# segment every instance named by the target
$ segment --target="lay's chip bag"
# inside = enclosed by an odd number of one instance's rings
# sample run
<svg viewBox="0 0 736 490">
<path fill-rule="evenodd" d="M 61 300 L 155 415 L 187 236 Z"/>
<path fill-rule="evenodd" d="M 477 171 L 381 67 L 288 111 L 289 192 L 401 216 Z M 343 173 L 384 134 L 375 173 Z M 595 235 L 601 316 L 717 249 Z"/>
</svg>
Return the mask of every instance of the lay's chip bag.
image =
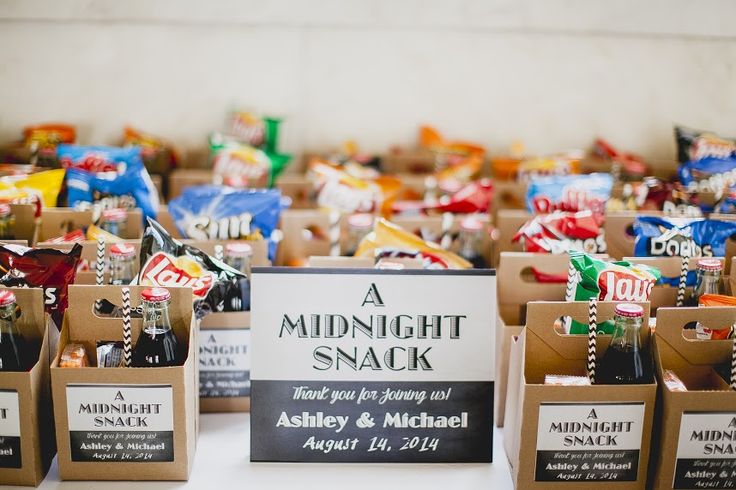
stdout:
<svg viewBox="0 0 736 490">
<path fill-rule="evenodd" d="M 602 301 L 649 302 L 652 289 L 662 275 L 658 269 L 640 264 L 633 264 L 625 261 L 607 262 L 581 252 L 570 251 L 570 261 L 576 272 L 567 288 L 571 296 L 565 299 L 571 301 L 588 301 L 591 297 Z M 588 326 L 572 320 L 569 326 L 569 334 L 588 334 Z M 613 321 L 598 323 L 599 333 L 609 334 L 613 333 Z"/>
<path fill-rule="evenodd" d="M 36 217 L 40 216 L 43 207 L 55 207 L 64 178 L 65 172 L 62 168 L 23 175 L 11 175 L 0 178 L 0 203 L 17 204 L 34 204 Z"/>
<path fill-rule="evenodd" d="M 162 287 L 191 287 L 193 291 L 193 305 L 195 314 L 198 319 L 212 312 L 242 311 L 246 305 L 250 305 L 249 288 L 244 287 L 247 283 L 247 277 L 241 273 L 198 249 L 175 240 L 158 222 L 149 218 L 147 227 L 141 242 L 140 268 L 136 283 L 140 285 Z"/>
<path fill-rule="evenodd" d="M 67 168 L 66 181 L 68 192 L 68 206 L 73 207 L 97 204 L 104 208 L 126 208 L 137 207 L 141 209 L 144 217 L 155 217 L 159 208 L 158 194 L 142 161 L 140 147 L 128 147 L 124 148 L 100 146 L 59 145 L 57 149 L 58 157 L 63 167 Z"/>
</svg>

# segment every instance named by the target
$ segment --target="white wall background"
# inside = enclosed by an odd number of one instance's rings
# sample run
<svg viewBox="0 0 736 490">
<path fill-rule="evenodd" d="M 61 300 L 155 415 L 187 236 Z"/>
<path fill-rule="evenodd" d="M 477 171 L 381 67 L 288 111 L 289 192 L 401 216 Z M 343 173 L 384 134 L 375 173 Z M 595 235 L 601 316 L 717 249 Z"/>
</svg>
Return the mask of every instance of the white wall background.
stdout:
<svg viewBox="0 0 736 490">
<path fill-rule="evenodd" d="M 288 151 L 327 149 L 353 137 L 367 150 L 384 150 L 391 144 L 412 144 L 419 122 L 432 123 L 448 135 L 484 142 L 492 152 L 503 152 L 514 138 L 522 138 L 531 151 L 542 152 L 586 146 L 599 134 L 618 146 L 658 159 L 674 159 L 673 122 L 736 135 L 736 2 L 729 0 L 375 0 L 216 0 L 74 0 L 58 1 L 0 0 L 0 142 L 16 139 L 23 125 L 44 121 L 65 120 L 78 125 L 82 143 L 115 143 L 126 122 L 167 138 L 184 148 L 204 147 L 207 132 L 222 127 L 225 111 L 241 105 L 287 117 L 284 145 Z"/>
</svg>

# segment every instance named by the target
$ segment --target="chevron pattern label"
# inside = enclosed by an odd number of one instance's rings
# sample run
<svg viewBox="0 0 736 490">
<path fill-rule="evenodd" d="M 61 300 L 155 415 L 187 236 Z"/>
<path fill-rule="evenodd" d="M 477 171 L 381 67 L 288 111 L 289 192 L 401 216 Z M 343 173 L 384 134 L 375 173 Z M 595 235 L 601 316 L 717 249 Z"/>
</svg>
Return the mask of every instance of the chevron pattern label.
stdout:
<svg viewBox="0 0 736 490">
<path fill-rule="evenodd" d="M 732 338 L 733 345 L 732 350 L 731 368 L 730 385 L 732 390 L 736 390 L 736 338 L 734 338 L 734 330 L 736 326 L 732 326 L 731 329 L 730 335 Z"/>
<path fill-rule="evenodd" d="M 597 337 L 597 299 L 592 297 L 589 301 L 589 316 L 588 321 L 589 325 L 588 332 L 588 343 L 587 366 L 588 374 L 591 384 L 595 384 L 596 357 Z"/>
<path fill-rule="evenodd" d="M 130 367 L 131 363 L 132 345 L 131 311 L 131 307 L 130 292 L 129 288 L 122 288 L 123 337 L 124 356 L 123 359 L 124 367 Z"/>
<path fill-rule="evenodd" d="M 676 306 L 679 307 L 683 306 L 685 293 L 686 283 L 689 267 L 689 258 L 686 256 L 682 258 L 681 274 L 680 275 L 677 296 L 676 302 Z"/>
</svg>

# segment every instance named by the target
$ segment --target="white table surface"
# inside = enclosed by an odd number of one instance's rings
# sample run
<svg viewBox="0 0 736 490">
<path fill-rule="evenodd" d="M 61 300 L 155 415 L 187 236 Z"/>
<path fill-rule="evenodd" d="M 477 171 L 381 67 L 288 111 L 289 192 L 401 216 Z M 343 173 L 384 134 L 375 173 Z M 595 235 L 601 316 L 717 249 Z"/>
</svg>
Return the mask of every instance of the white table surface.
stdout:
<svg viewBox="0 0 736 490">
<path fill-rule="evenodd" d="M 494 433 L 494 464 L 401 464 L 251 463 L 249 459 L 250 425 L 249 414 L 238 413 L 234 414 L 201 414 L 200 435 L 192 473 L 188 482 L 92 482 L 71 481 L 60 482 L 55 460 L 46 478 L 38 488 L 43 489 L 134 489 L 138 488 L 171 489 L 178 488 L 215 490 L 232 488 L 277 490 L 282 489 L 293 490 L 347 488 L 351 490 L 430 489 L 454 490 L 467 489 L 513 489 L 509 470 L 501 439 L 501 431 L 496 429 Z"/>
</svg>

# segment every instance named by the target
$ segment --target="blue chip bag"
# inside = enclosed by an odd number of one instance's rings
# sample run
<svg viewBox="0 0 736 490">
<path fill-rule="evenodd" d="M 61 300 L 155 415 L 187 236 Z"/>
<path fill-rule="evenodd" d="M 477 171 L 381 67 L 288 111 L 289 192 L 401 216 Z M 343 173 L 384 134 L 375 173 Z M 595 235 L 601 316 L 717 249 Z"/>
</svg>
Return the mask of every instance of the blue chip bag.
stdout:
<svg viewBox="0 0 736 490">
<path fill-rule="evenodd" d="M 610 199 L 613 182 L 612 175 L 601 173 L 594 173 L 585 175 L 572 175 L 544 177 L 533 180 L 528 187 L 526 201 L 529 211 L 535 213 L 550 213 L 557 210 L 574 212 L 589 210 L 604 213 L 606 202 Z"/>
<path fill-rule="evenodd" d="M 68 190 L 68 204 L 71 208 L 86 204 L 98 204 L 103 208 L 112 208 L 116 207 L 129 208 L 139 207 L 142 211 L 144 220 L 148 217 L 155 218 L 159 207 L 158 194 L 142 161 L 140 147 L 129 147 L 125 148 L 97 146 L 58 145 L 57 152 L 60 163 L 67 169 L 65 179 Z"/>
<path fill-rule="evenodd" d="M 736 186 L 736 158 L 731 158 L 725 159 L 719 158 L 707 157 L 702 159 L 688 161 L 681 165 L 678 170 L 678 174 L 681 182 L 688 191 L 695 192 L 713 192 L 717 194 L 722 194 L 725 190 Z"/>
<path fill-rule="evenodd" d="M 736 222 L 730 222 L 717 220 L 692 218 L 669 218 L 649 216 L 638 216 L 634 222 L 635 244 L 634 255 L 640 257 L 644 256 L 717 257 L 725 257 L 726 249 L 726 242 L 732 235 L 736 234 Z"/>
<path fill-rule="evenodd" d="M 205 185 L 186 188 L 182 194 L 169 202 L 168 209 L 182 237 L 198 240 L 269 239 L 269 259 L 275 260 L 276 244 L 271 238 L 272 232 L 277 228 L 282 208 L 282 198 L 279 190 L 271 189 L 237 189 L 224 186 Z"/>
</svg>

